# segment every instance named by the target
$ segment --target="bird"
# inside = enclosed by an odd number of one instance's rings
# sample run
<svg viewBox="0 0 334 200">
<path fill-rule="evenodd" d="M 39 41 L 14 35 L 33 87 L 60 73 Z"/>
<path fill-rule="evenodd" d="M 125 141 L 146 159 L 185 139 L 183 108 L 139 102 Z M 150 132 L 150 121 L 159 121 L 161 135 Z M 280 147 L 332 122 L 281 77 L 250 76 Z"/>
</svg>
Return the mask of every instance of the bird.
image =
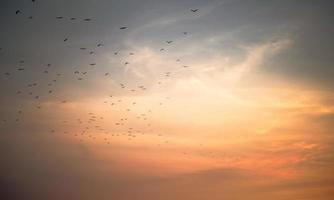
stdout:
<svg viewBox="0 0 334 200">
<path fill-rule="evenodd" d="M 73 17 L 71 18 L 69 19 L 71 20 L 75 20 L 77 19 Z"/>
<path fill-rule="evenodd" d="M 193 12 L 197 12 L 199 10 L 197 9 L 189 9 Z"/>
<path fill-rule="evenodd" d="M 21 11 L 20 10 L 16 10 L 15 15 L 16 13 L 16 15 L 21 13 Z"/>
<path fill-rule="evenodd" d="M 63 40 L 64 42 L 68 41 L 68 38 L 66 38 Z"/>
<path fill-rule="evenodd" d="M 125 27 L 120 27 L 121 31 L 122 30 L 129 28 L 127 27 L 123 26 Z"/>
<path fill-rule="evenodd" d="M 174 41 L 166 41 L 166 43 L 170 44 Z"/>
<path fill-rule="evenodd" d="M 89 18 L 85 18 L 84 21 L 91 21 L 93 19 Z"/>
<path fill-rule="evenodd" d="M 63 17 L 61 16 L 57 16 L 56 19 L 63 19 Z"/>
<path fill-rule="evenodd" d="M 104 44 L 100 43 L 96 45 L 98 46 L 96 47 L 99 47 L 104 46 L 102 45 Z"/>
</svg>

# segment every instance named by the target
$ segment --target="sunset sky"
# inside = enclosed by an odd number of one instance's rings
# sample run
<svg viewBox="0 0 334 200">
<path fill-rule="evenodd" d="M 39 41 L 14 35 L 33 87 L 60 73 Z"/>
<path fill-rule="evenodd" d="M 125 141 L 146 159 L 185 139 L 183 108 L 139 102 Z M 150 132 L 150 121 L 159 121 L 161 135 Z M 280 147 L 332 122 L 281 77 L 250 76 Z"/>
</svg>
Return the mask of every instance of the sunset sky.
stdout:
<svg viewBox="0 0 334 200">
<path fill-rule="evenodd" d="M 0 199 L 51 200 L 67 199 L 74 200 L 243 200 L 331 200 L 334 195 L 334 42 L 333 12 L 334 2 L 324 0 L 153 0 L 2 0 L 0 4 L 0 171 Z"/>
</svg>

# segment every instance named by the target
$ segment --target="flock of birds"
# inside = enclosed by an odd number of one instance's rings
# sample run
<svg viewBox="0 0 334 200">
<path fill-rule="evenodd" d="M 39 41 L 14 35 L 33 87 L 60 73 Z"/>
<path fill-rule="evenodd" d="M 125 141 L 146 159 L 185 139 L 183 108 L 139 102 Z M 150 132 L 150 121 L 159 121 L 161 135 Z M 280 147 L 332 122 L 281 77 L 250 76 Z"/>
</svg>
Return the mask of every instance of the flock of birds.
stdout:
<svg viewBox="0 0 334 200">
<path fill-rule="evenodd" d="M 116 95 L 110 94 L 106 94 L 110 99 L 103 102 L 106 106 L 116 106 L 125 107 L 125 113 L 131 112 L 131 116 L 135 116 L 134 119 L 130 120 L 130 116 L 124 116 L 117 120 L 112 122 L 105 120 L 106 116 L 92 112 L 71 121 L 67 120 L 62 120 L 62 124 L 78 125 L 80 132 L 77 128 L 73 133 L 70 130 L 66 131 L 59 131 L 55 128 L 51 128 L 48 132 L 52 133 L 63 132 L 63 134 L 72 134 L 80 140 L 87 139 L 95 140 L 97 137 L 96 133 L 103 133 L 102 138 L 106 144 L 110 144 L 113 137 L 124 137 L 129 140 L 133 140 L 149 132 L 151 136 L 155 136 L 159 138 L 158 146 L 170 143 L 170 140 L 162 134 L 153 130 L 153 122 L 150 117 L 152 112 L 155 111 L 151 108 L 147 108 L 145 112 L 137 113 L 132 112 L 132 108 L 138 104 L 135 100 L 127 102 Z M 56 95 L 55 91 L 58 80 L 64 77 L 62 73 L 53 74 L 50 72 L 53 67 L 53 63 L 49 63 L 44 66 L 42 73 L 47 74 L 52 74 L 52 78 L 47 81 L 46 85 L 38 81 L 32 81 L 31 83 L 27 84 L 25 89 L 21 89 L 16 91 L 17 98 L 21 98 L 21 95 L 27 95 L 31 97 L 37 110 L 43 109 L 42 102 L 43 104 L 42 97 L 48 95 Z M 19 60 L 17 64 L 18 68 L 3 72 L 4 80 L 15 79 L 17 73 L 23 73 L 29 70 L 25 66 L 25 60 Z M 19 105 L 14 119 L 2 119 L 2 123 L 7 125 L 13 123 L 17 125 L 21 120 L 24 110 L 22 105 Z M 147 91 L 148 87 L 141 84 L 134 88 L 128 88 L 127 84 L 123 83 L 119 83 L 120 89 L 127 90 L 131 93 Z M 88 76 L 89 72 L 80 70 L 74 70 L 71 75 L 75 77 L 75 81 L 82 81 Z M 161 80 L 157 80 L 157 85 L 162 85 L 164 79 L 170 78 L 174 72 L 169 71 L 161 74 Z M 89 49 L 85 47 L 81 47 L 80 50 L 84 51 L 88 51 L 88 54 L 93 55 L 95 54 L 95 49 Z M 39 94 L 41 87 L 44 87 L 47 86 L 47 93 Z M 16 10 L 14 15 L 24 15 L 24 11 L 20 10 Z M 95 44 L 95 48 L 103 48 L 105 44 L 101 43 Z M 120 26 L 119 30 L 124 31 L 131 28 L 126 26 Z M 84 18 L 80 20 L 89 22 L 95 21 L 91 18 Z M 56 16 L 57 21 L 67 19 L 62 16 Z M 167 40 L 164 44 L 169 45 L 173 44 L 173 40 Z M 141 124 L 140 128 L 136 127 L 132 124 L 133 120 L 136 120 L 135 124 Z M 62 99 L 59 103 L 64 104 L 68 103 L 68 100 Z M 181 69 L 191 68 L 187 65 L 180 65 Z M 107 77 L 112 75 L 110 72 L 105 72 L 103 75 Z M 190 12 L 195 13 L 199 11 L 199 9 L 190 9 Z M 71 38 L 64 38 L 62 42 L 69 42 Z M 107 125 L 113 124 L 114 129 L 110 130 Z M 128 56 L 135 56 L 135 52 L 129 52 Z M 128 60 L 123 63 L 125 66 L 131 64 Z M 158 102 L 157 106 L 162 106 L 165 102 Z M 97 65 L 95 62 L 88 64 L 93 67 Z M 188 36 L 188 32 L 181 32 L 184 36 Z M 71 17 L 69 20 L 79 20 L 78 18 Z M 160 52 L 165 51 L 165 48 L 159 48 Z M 120 52 L 116 51 L 113 55 L 117 56 Z M 176 62 L 181 64 L 181 59 L 177 59 Z M 6 50 L 0 47 L 0 53 Z M 34 16 L 28 16 L 29 19 L 34 19 Z M 31 2 L 35 4 L 37 0 L 31 0 Z M 211 151 L 208 156 L 214 156 Z M 170 99 L 170 97 L 166 97 L 166 101 Z M 182 152 L 186 155 L 187 155 L 187 152 Z"/>
</svg>

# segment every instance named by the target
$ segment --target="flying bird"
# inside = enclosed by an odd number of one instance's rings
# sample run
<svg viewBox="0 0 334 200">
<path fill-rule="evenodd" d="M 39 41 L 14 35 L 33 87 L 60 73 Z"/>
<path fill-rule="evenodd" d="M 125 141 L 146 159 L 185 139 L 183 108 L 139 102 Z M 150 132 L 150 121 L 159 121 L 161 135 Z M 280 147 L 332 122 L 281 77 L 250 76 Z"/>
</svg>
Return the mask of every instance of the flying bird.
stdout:
<svg viewBox="0 0 334 200">
<path fill-rule="evenodd" d="M 199 10 L 197 9 L 191 9 L 192 12 L 197 12 Z"/>
<path fill-rule="evenodd" d="M 120 27 L 121 30 L 127 29 L 129 27 Z"/>
<path fill-rule="evenodd" d="M 15 15 L 16 13 L 16 15 L 21 13 L 21 11 L 20 10 L 16 10 Z"/>
</svg>

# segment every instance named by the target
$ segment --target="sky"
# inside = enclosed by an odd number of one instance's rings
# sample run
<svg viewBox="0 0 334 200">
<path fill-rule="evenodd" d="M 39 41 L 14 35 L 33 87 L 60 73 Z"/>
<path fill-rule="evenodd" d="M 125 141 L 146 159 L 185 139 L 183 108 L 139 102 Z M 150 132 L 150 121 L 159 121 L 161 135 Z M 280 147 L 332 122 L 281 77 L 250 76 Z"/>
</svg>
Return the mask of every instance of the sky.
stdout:
<svg viewBox="0 0 334 200">
<path fill-rule="evenodd" d="M 54 200 L 63 199 L 82 200 L 101 199 L 134 200 L 138 199 L 157 200 L 222 200 L 265 200 L 330 200 L 334 194 L 334 135 L 334 78 L 333 57 L 334 47 L 332 17 L 333 2 L 329 0 L 245 0 L 56 0 L 2 0 L 0 4 L 0 182 L 0 199 L 47 199 Z"/>
</svg>

